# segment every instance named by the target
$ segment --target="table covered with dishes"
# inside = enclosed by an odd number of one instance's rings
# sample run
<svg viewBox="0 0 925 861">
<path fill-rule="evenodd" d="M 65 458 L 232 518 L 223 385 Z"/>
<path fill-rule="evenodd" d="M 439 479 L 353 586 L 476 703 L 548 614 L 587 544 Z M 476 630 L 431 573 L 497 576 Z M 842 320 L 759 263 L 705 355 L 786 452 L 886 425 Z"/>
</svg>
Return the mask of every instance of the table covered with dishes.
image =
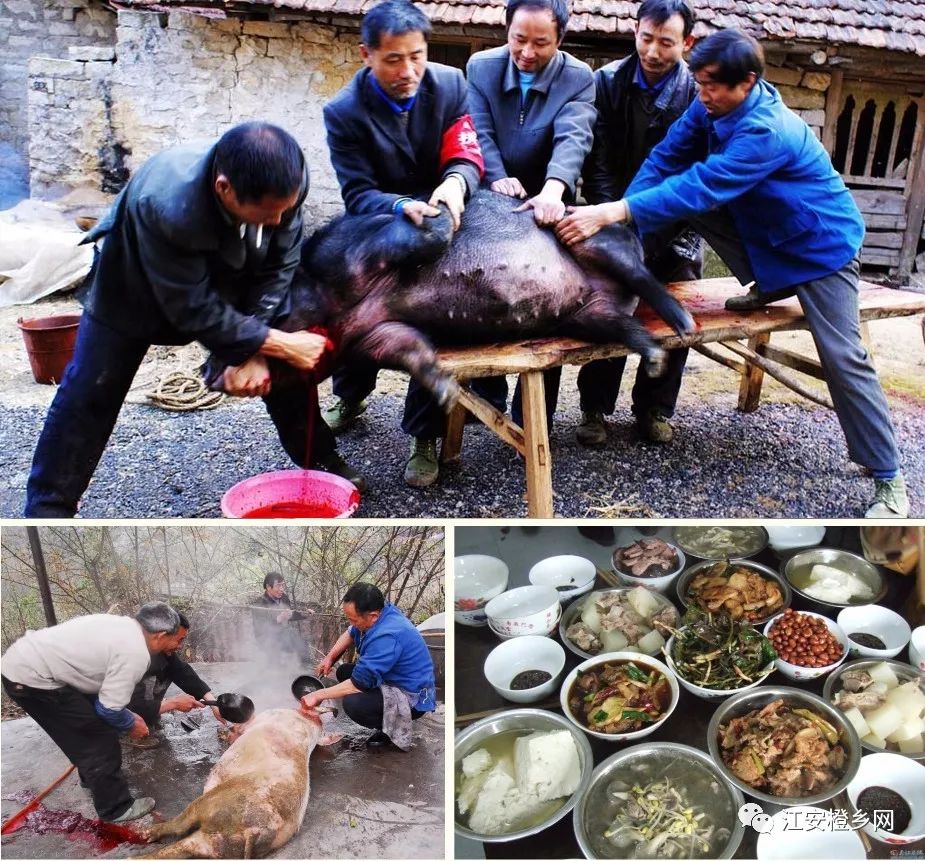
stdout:
<svg viewBox="0 0 925 861">
<path fill-rule="evenodd" d="M 925 849 L 925 626 L 915 627 L 920 606 L 913 560 L 924 537 L 911 527 L 900 550 L 882 560 L 871 547 L 879 536 L 852 526 L 766 524 L 762 526 L 563 526 L 457 527 L 454 567 L 456 744 L 454 802 L 458 855 L 495 857 L 684 858 L 894 858 L 896 851 Z"/>
</svg>

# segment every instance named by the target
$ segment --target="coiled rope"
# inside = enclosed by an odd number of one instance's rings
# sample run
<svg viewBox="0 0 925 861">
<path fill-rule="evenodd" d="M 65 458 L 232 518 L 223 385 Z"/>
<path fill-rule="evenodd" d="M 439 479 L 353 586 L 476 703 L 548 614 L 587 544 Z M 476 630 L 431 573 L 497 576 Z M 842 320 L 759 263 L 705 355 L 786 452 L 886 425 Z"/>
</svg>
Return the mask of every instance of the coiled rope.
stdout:
<svg viewBox="0 0 925 861">
<path fill-rule="evenodd" d="M 200 375 L 191 369 L 183 369 L 171 372 L 160 378 L 152 390 L 146 393 L 146 398 L 155 405 L 166 410 L 180 412 L 216 408 L 224 399 L 226 394 L 208 389 Z"/>
</svg>

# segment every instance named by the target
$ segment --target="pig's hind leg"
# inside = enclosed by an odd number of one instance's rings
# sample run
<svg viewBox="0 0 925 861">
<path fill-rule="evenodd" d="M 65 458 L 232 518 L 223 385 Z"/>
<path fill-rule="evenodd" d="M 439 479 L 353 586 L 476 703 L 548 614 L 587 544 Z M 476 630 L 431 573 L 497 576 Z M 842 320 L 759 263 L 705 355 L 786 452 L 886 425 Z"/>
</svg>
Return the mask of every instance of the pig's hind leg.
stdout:
<svg viewBox="0 0 925 861">
<path fill-rule="evenodd" d="M 202 831 L 198 830 L 176 842 L 163 847 L 139 857 L 150 859 L 195 858 L 222 858 L 222 838 L 214 834 L 207 834 Z"/>
</svg>

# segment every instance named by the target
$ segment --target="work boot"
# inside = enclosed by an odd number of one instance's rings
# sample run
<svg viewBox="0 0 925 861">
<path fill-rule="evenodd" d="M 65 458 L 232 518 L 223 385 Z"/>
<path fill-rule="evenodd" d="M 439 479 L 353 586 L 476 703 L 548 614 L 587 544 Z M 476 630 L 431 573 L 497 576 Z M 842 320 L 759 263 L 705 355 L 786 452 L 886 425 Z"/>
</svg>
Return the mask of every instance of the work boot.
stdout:
<svg viewBox="0 0 925 861">
<path fill-rule="evenodd" d="M 391 746 L 391 742 L 390 737 L 381 730 L 377 730 L 366 740 L 366 746 L 371 749 L 382 749 Z"/>
<path fill-rule="evenodd" d="M 897 474 L 893 479 L 875 479 L 875 499 L 865 514 L 865 518 L 908 518 L 910 506 L 906 490 L 905 482 L 902 474 Z"/>
<path fill-rule="evenodd" d="M 796 295 L 796 288 L 787 288 L 779 290 L 766 292 L 760 291 L 753 285 L 745 295 L 731 297 L 724 302 L 726 310 L 741 312 L 757 310 L 770 303 Z"/>
<path fill-rule="evenodd" d="M 645 411 L 642 415 L 637 416 L 637 425 L 640 435 L 647 441 L 658 444 L 667 444 L 673 440 L 674 431 L 666 417 L 658 410 L 653 409 Z"/>
<path fill-rule="evenodd" d="M 365 412 L 368 405 L 366 399 L 359 402 L 351 402 L 341 398 L 337 398 L 334 404 L 322 413 L 322 417 L 333 433 L 336 435 L 348 429 L 356 422 L 357 418 Z"/>
<path fill-rule="evenodd" d="M 351 482 L 361 493 L 365 493 L 367 486 L 367 482 L 364 476 L 343 459 L 338 452 L 334 451 L 316 461 L 313 466 L 324 471 L 344 478 Z"/>
<path fill-rule="evenodd" d="M 155 806 L 155 800 L 150 797 L 142 797 L 134 800 L 131 806 L 119 816 L 109 821 L 116 823 L 124 822 L 140 818 L 151 812 Z"/>
<path fill-rule="evenodd" d="M 576 431 L 576 439 L 582 446 L 595 448 L 603 446 L 606 442 L 607 438 L 605 421 L 602 413 L 591 411 L 582 411 L 582 421 Z"/>
<path fill-rule="evenodd" d="M 414 437 L 412 441 L 409 459 L 404 472 L 404 480 L 410 487 L 421 488 L 432 485 L 436 480 L 439 474 L 439 465 L 437 455 L 436 440 L 432 438 Z"/>
</svg>

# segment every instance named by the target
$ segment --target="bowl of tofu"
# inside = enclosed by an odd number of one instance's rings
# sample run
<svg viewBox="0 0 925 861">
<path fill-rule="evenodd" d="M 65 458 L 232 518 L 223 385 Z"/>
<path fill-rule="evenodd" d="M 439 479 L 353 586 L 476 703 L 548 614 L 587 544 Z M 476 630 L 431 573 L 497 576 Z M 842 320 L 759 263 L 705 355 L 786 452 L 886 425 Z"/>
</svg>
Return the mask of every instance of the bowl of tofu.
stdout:
<svg viewBox="0 0 925 861">
<path fill-rule="evenodd" d="M 472 724 L 457 734 L 454 745 L 455 771 L 455 834 L 484 842 L 507 842 L 539 833 L 567 815 L 587 789 L 594 766 L 592 751 L 587 737 L 564 716 L 542 709 L 518 708 L 484 718 Z"/>
<path fill-rule="evenodd" d="M 845 663 L 827 678 L 823 691 L 823 698 L 841 711 L 857 732 L 864 750 L 899 754 L 925 762 L 925 674 L 908 664 L 894 660 L 865 659 Z"/>
<path fill-rule="evenodd" d="M 840 549 L 821 547 L 816 547 L 796 553 L 784 564 L 782 574 L 793 593 L 793 603 L 796 608 L 829 614 L 845 607 L 880 603 L 887 592 L 887 582 L 878 568 L 862 557 Z"/>
</svg>

